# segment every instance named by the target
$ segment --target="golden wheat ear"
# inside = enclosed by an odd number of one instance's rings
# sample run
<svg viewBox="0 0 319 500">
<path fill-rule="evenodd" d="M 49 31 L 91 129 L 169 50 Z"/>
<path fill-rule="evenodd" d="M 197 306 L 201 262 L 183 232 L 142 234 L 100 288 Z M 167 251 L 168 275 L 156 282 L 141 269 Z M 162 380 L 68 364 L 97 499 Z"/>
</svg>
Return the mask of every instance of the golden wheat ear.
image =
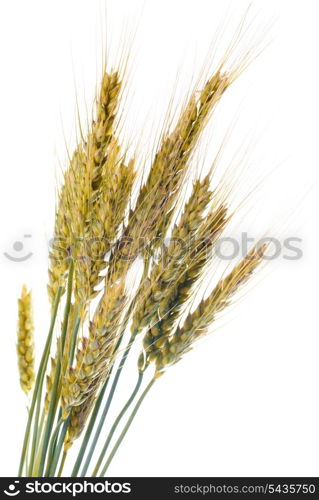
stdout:
<svg viewBox="0 0 319 500">
<path fill-rule="evenodd" d="M 96 296 L 96 287 L 101 280 L 101 273 L 106 266 L 105 255 L 110 248 L 110 243 L 115 237 L 124 217 L 135 175 L 132 161 L 126 162 L 115 135 L 116 131 L 115 119 L 119 104 L 122 83 L 118 71 L 104 72 L 101 81 L 100 90 L 96 100 L 96 110 L 87 137 L 81 140 L 70 160 L 69 166 L 64 175 L 64 182 L 61 189 L 55 218 L 54 239 L 55 243 L 50 253 L 49 281 L 48 290 L 52 304 L 58 287 L 65 285 L 69 263 L 68 259 L 70 251 L 76 260 L 74 293 L 77 301 L 83 304 L 84 315 L 87 303 Z M 87 258 L 89 241 L 96 241 L 94 252 L 99 258 Z"/>
<path fill-rule="evenodd" d="M 27 291 L 27 287 L 24 285 L 22 289 L 21 296 L 18 301 L 18 319 L 17 344 L 18 364 L 20 376 L 20 383 L 22 390 L 26 393 L 30 392 L 33 386 L 35 378 L 34 367 L 34 332 L 32 306 L 32 293 Z"/>
</svg>

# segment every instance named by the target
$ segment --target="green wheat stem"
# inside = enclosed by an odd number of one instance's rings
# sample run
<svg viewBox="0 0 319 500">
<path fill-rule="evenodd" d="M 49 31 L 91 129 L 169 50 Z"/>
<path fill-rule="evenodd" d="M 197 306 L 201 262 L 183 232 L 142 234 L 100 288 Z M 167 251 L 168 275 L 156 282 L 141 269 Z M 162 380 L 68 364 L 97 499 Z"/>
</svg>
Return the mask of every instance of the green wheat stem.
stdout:
<svg viewBox="0 0 319 500">
<path fill-rule="evenodd" d="M 32 443 L 30 455 L 29 466 L 29 474 L 31 474 L 33 469 L 35 456 L 37 447 L 38 446 L 39 436 L 39 422 L 41 407 L 41 397 L 37 398 L 35 415 L 33 429 Z M 43 421 L 40 424 L 42 423 L 43 426 Z"/>
<path fill-rule="evenodd" d="M 85 435 L 74 467 L 72 473 L 72 477 L 76 477 L 80 468 L 82 461 L 97 419 L 98 413 L 102 404 L 105 393 L 114 368 L 114 364 L 111 365 L 110 371 L 97 400 Z M 100 435 L 109 407 L 108 401 L 106 404 L 101 417 L 92 443 L 84 466 L 81 473 L 81 477 L 84 477 L 90 464 L 95 447 Z M 135 304 L 133 299 L 122 323 L 123 324 L 113 353 L 114 356 L 119 348 L 132 311 Z"/>
<path fill-rule="evenodd" d="M 110 369 L 109 373 L 97 399 L 85 434 L 74 466 L 72 472 L 71 477 L 77 477 L 78 473 L 84 457 L 85 452 L 95 425 L 98 414 L 106 392 L 107 387 L 114 367 L 114 363 Z M 85 472 L 84 473 L 85 474 L 88 467 L 94 450 L 93 446 L 92 446 L 87 459 L 87 462 L 84 467 Z M 116 353 L 121 343 L 122 339 L 121 333 L 114 349 L 114 354 Z M 103 425 L 101 417 L 99 427 Z M 81 475 L 83 478 L 83 471 Z"/>
<path fill-rule="evenodd" d="M 143 378 L 143 373 L 139 372 L 138 379 L 135 387 L 131 395 L 125 404 L 115 420 L 111 428 L 97 462 L 93 472 L 92 477 L 96 477 L 100 468 L 107 450 L 115 432 L 121 420 L 135 398 L 140 388 Z"/>
<path fill-rule="evenodd" d="M 72 330 L 70 343 L 69 360 L 69 365 L 71 365 L 73 361 L 76 343 L 78 332 L 80 326 L 81 320 L 78 316 L 78 309 L 77 311 L 76 320 Z M 57 443 L 58 435 L 56 434 L 50 446 L 51 450 L 49 453 L 50 460 L 55 454 L 55 451 Z M 61 420 L 62 416 L 62 408 L 60 408 L 58 416 L 58 422 Z M 60 450 L 61 452 L 61 447 Z"/>
<path fill-rule="evenodd" d="M 43 432 L 43 431 L 45 420 L 46 412 L 44 407 L 42 410 L 41 418 L 40 423 L 40 424 L 38 428 L 36 443 L 36 449 L 38 449 L 39 443 L 40 443 Z"/>
<path fill-rule="evenodd" d="M 32 467 L 29 467 L 28 477 L 29 475 L 30 477 L 35 475 L 34 471 L 36 467 L 35 461 L 37 456 L 37 452 L 39 449 L 43 436 L 43 431 L 45 422 L 46 414 L 45 408 L 43 408 L 42 411 L 40 423 L 37 429 L 36 436 L 36 443 L 35 447 L 36 453 L 34 454 L 34 458 L 33 462 Z"/>
<path fill-rule="evenodd" d="M 114 364 L 111 365 L 110 371 L 96 402 L 80 449 L 72 473 L 72 477 L 76 477 L 80 469 L 86 449 L 87 449 L 98 415 L 112 373 L 114 368 Z M 91 461 L 95 448 L 103 427 L 112 400 L 112 396 L 107 400 L 97 428 L 91 446 L 81 473 L 81 477 L 85 476 Z M 122 326 L 118 338 L 113 354 L 114 356 L 116 354 L 122 342 L 125 331 L 137 300 L 137 296 L 132 300 L 123 320 Z M 125 350 L 121 362 L 123 361 L 122 367 L 119 366 L 116 375 L 117 379 L 114 390 L 115 391 L 116 386 L 132 344 L 136 336 L 136 332 L 134 332 Z M 151 259 L 146 258 L 144 264 L 143 276 L 142 280 L 147 276 Z"/>
<path fill-rule="evenodd" d="M 61 477 L 64 467 L 67 456 L 67 451 L 64 451 L 61 461 L 61 462 L 57 476 L 57 477 Z"/>
<path fill-rule="evenodd" d="M 69 363 L 71 366 L 74 358 L 74 356 L 75 350 L 77 337 L 79 329 L 81 323 L 81 319 L 80 319 L 77 314 L 72 334 L 71 339 L 69 357 Z"/>
<path fill-rule="evenodd" d="M 135 338 L 135 331 L 131 336 L 129 342 L 124 350 L 123 354 L 116 372 L 107 400 L 96 431 L 85 463 L 81 473 L 81 477 L 85 477 L 93 454 L 103 426 L 105 420 L 112 402 L 121 374 L 127 358 L 129 354 L 132 344 Z"/>
<path fill-rule="evenodd" d="M 61 364 L 66 337 L 71 304 L 74 264 L 71 258 L 69 269 L 66 304 L 65 307 L 63 325 L 61 336 L 61 350 L 58 349 L 57 364 L 51 395 L 50 405 L 49 406 L 46 424 L 44 432 L 44 436 L 39 467 L 38 474 L 42 478 L 43 473 L 53 424 L 57 406 L 57 402 L 58 388 L 60 380 Z"/>
<path fill-rule="evenodd" d="M 55 472 L 57 467 L 64 441 L 66 435 L 70 420 L 70 414 L 67 419 L 64 420 L 62 428 L 55 449 L 54 453 L 48 473 L 49 477 L 54 477 Z"/>
<path fill-rule="evenodd" d="M 85 452 L 97 418 L 104 397 L 110 378 L 113 369 L 112 365 L 109 375 L 104 384 L 97 399 L 86 431 L 75 463 L 70 477 L 77 477 L 78 472 L 80 468 Z"/>
<path fill-rule="evenodd" d="M 117 441 L 116 442 L 99 476 L 100 477 L 104 477 L 105 474 L 117 451 L 129 429 L 142 403 L 149 391 L 153 385 L 156 379 L 153 378 L 146 387 L 135 405 L 131 414 Z"/>
<path fill-rule="evenodd" d="M 45 476 L 47 477 L 49 476 L 51 460 L 54 454 L 55 448 L 61 426 L 64 420 L 60 419 L 59 419 L 53 432 L 51 436 L 50 445 L 49 445 L 47 466 L 45 472 Z"/>
</svg>

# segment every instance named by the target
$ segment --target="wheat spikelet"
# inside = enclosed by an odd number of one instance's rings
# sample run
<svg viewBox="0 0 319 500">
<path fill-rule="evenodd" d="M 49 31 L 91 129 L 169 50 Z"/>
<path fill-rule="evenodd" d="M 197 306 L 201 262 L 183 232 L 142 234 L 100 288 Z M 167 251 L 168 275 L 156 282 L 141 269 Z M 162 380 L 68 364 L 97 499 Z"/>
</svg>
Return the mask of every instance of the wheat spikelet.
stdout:
<svg viewBox="0 0 319 500">
<path fill-rule="evenodd" d="M 79 145 L 70 160 L 70 165 L 64 176 L 64 182 L 59 195 L 59 199 L 58 208 L 56 212 L 53 244 L 50 252 L 49 277 L 48 291 L 51 304 L 53 304 L 56 293 L 59 286 L 65 286 L 66 277 L 69 266 L 69 260 L 72 248 L 76 245 L 75 237 L 79 237 L 83 228 L 83 205 L 82 200 L 85 189 L 84 185 L 86 158 L 82 145 Z"/>
<path fill-rule="evenodd" d="M 75 294 L 77 302 L 85 303 L 88 297 L 91 299 L 97 294 L 96 287 L 103 279 L 101 273 L 106 266 L 105 255 L 109 250 L 117 235 L 119 228 L 123 221 L 127 205 L 135 177 L 134 166 L 134 160 L 132 160 L 126 165 L 121 155 L 121 151 L 116 139 L 112 139 L 109 148 L 108 156 L 104 163 L 101 172 L 100 184 L 98 197 L 91 208 L 89 229 L 86 236 L 86 243 L 85 254 L 78 259 L 75 272 L 76 278 Z"/>
<path fill-rule="evenodd" d="M 51 399 L 51 393 L 53 386 L 56 369 L 57 364 L 56 357 L 51 357 L 51 367 L 50 372 L 46 377 L 46 390 L 45 401 L 44 405 L 46 413 L 48 412 Z"/>
<path fill-rule="evenodd" d="M 260 248 L 257 244 L 247 255 L 225 278 L 220 280 L 210 295 L 206 299 L 201 301 L 196 310 L 188 315 L 182 327 L 178 327 L 174 334 L 165 340 L 156 351 L 152 358 L 156 363 L 156 369 L 160 374 L 166 367 L 179 361 L 184 353 L 188 351 L 197 339 L 205 334 L 219 312 L 229 305 L 233 296 L 245 282 L 247 282 L 255 270 L 260 264 L 267 248 L 267 244 L 263 244 Z"/>
<path fill-rule="evenodd" d="M 113 137 L 114 129 L 114 122 L 118 105 L 119 98 L 121 87 L 120 74 L 116 71 L 109 74 L 104 71 L 100 87 L 100 92 L 96 104 L 96 119 L 92 125 L 92 131 L 87 141 L 88 171 L 94 173 L 90 177 L 93 191 L 97 192 L 101 182 L 102 176 L 102 169 L 108 154 L 108 147 Z"/>
<path fill-rule="evenodd" d="M 193 184 L 192 192 L 189 199 L 185 205 L 184 210 L 178 223 L 174 225 L 171 237 L 172 243 L 176 240 L 184 240 L 191 237 L 197 230 L 202 221 L 204 212 L 211 200 L 213 194 L 210 188 L 210 177 L 208 174 L 203 180 L 197 179 Z"/>
<path fill-rule="evenodd" d="M 29 293 L 25 285 L 23 285 L 21 296 L 18 301 L 18 326 L 17 337 L 18 341 L 17 344 L 18 364 L 20 376 L 20 385 L 24 392 L 27 393 L 31 390 L 33 385 L 35 376 L 34 373 L 34 344 L 33 333 L 34 331 L 32 309 L 32 299 L 31 290 Z"/>
<path fill-rule="evenodd" d="M 84 402 L 77 406 L 72 407 L 69 424 L 68 427 L 64 442 L 64 450 L 66 451 L 71 448 L 75 440 L 79 438 L 86 424 L 87 420 L 94 405 L 96 398 L 96 393 L 102 379 L 96 378 L 94 388 L 92 388 L 90 395 L 86 398 Z"/>
<path fill-rule="evenodd" d="M 107 290 L 108 291 L 104 293 L 89 329 L 89 337 L 82 339 L 82 348 L 77 351 L 75 368 L 71 367 L 64 378 L 62 386 L 62 406 L 68 410 L 71 407 L 81 405 L 92 393 L 96 391 L 96 380 L 104 376 L 108 371 L 113 360 L 112 356 L 115 343 L 117 339 L 117 332 L 125 304 L 124 283 L 122 282 Z"/>
</svg>

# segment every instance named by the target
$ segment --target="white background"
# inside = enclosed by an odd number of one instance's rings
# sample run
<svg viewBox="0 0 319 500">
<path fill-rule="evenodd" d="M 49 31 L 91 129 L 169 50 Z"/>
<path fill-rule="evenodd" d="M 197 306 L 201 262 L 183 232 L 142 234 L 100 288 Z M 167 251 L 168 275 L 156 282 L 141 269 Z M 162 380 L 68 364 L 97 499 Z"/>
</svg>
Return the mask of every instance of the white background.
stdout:
<svg viewBox="0 0 319 500">
<path fill-rule="evenodd" d="M 319 455 L 318 357 L 319 353 L 318 308 L 318 88 L 319 5 L 315 0 L 266 0 L 252 3 L 242 45 L 243 51 L 253 43 L 265 49 L 226 95 L 197 161 L 211 161 L 210 144 L 232 130 L 220 168 L 224 168 L 227 158 L 235 157 L 229 177 L 241 180 L 235 190 L 240 198 L 251 195 L 238 220 L 238 231 L 266 233 L 282 238 L 292 235 L 302 238 L 303 259 L 296 261 L 278 260 L 269 264 L 245 296 L 223 317 L 209 337 L 158 382 L 140 411 L 125 442 L 109 470 L 110 475 L 154 476 L 191 476 L 318 475 Z M 0 3 L 1 68 L 0 73 L 0 134 L 1 148 L 0 217 L 1 391 L 1 476 L 15 475 L 26 416 L 26 402 L 19 388 L 15 355 L 16 299 L 24 281 L 34 289 L 36 334 L 38 347 L 44 340 L 48 324 L 48 309 L 46 291 L 47 242 L 51 235 L 57 178 L 65 163 L 67 147 L 72 147 L 76 128 L 76 93 L 82 117 L 91 108 L 97 75 L 100 71 L 106 23 L 113 56 L 123 44 L 123 32 L 131 49 L 126 136 L 140 142 L 142 152 L 152 148 L 151 137 L 160 128 L 179 72 L 177 100 L 181 101 L 206 61 L 206 70 L 215 67 L 208 52 L 217 30 L 222 26 L 221 53 L 245 13 L 248 2 L 207 0 L 135 0 L 102 2 L 91 0 L 15 0 Z M 17 255 L 11 247 L 18 240 L 24 242 L 26 252 L 32 251 L 34 256 L 23 263 L 10 262 L 2 253 Z M 122 399 L 132 384 L 134 361 L 120 387 Z M 244 170 L 236 152 L 244 149 Z"/>
</svg>

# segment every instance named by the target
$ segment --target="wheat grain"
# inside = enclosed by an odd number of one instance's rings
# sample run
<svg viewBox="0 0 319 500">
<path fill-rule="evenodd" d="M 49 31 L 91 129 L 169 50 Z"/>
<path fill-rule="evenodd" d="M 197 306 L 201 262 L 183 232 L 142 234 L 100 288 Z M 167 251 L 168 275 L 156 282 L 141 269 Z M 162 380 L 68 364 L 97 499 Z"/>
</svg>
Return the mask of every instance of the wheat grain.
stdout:
<svg viewBox="0 0 319 500">
<path fill-rule="evenodd" d="M 135 176 L 134 167 L 134 160 L 131 160 L 127 166 L 121 157 L 120 147 L 114 138 L 110 144 L 108 156 L 102 168 L 99 191 L 98 197 L 91 209 L 90 214 L 90 224 L 87 232 L 85 254 L 78 259 L 76 267 L 76 281 L 75 294 L 77 302 L 84 303 L 89 299 L 94 298 L 98 292 L 96 290 L 97 285 L 102 281 L 103 277 L 101 273 L 106 266 L 105 255 L 109 250 L 117 235 L 119 228 L 123 221 L 127 205 L 131 192 Z"/>
<path fill-rule="evenodd" d="M 94 405 L 96 398 L 96 394 L 101 381 L 100 377 L 95 380 L 94 389 L 92 386 L 89 396 L 81 404 L 77 406 L 73 406 L 71 411 L 69 424 L 68 427 L 64 442 L 64 447 L 65 451 L 71 448 L 75 440 L 79 438 L 84 428 L 90 413 Z"/>
</svg>

